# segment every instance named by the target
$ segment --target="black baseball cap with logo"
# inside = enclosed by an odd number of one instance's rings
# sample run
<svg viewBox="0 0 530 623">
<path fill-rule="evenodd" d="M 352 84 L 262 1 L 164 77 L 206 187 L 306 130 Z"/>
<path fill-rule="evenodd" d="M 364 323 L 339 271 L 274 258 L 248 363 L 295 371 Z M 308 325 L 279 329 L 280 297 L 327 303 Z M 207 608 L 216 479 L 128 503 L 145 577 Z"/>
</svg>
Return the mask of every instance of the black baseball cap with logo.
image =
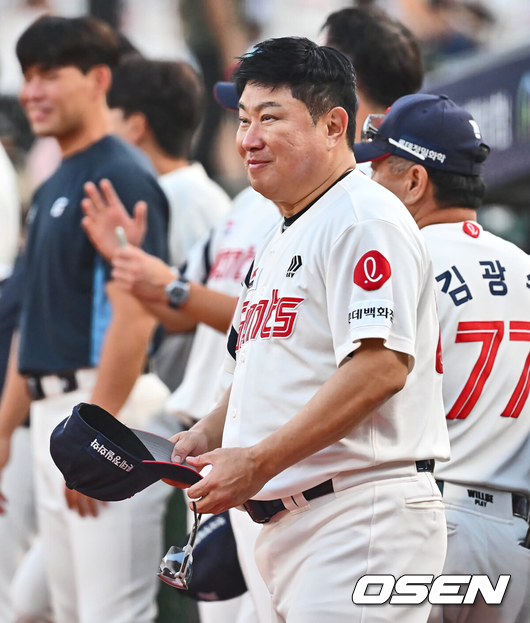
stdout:
<svg viewBox="0 0 530 623">
<path fill-rule="evenodd" d="M 187 463 L 178 464 L 170 461 L 174 444 L 163 437 L 127 427 L 112 415 L 97 405 L 81 403 L 73 408 L 72 414 L 55 428 L 50 438 L 50 449 L 53 460 L 65 478 L 66 486 L 90 497 L 103 501 L 117 501 L 126 499 L 160 480 L 179 488 L 187 488 L 201 479 L 201 475 Z"/>
<path fill-rule="evenodd" d="M 444 95 L 413 94 L 399 98 L 388 110 L 385 115 L 369 115 L 364 123 L 362 141 L 355 144 L 354 150 L 356 161 L 361 163 L 381 159 L 389 155 L 395 155 L 437 169 L 470 176 L 480 175 L 482 167 L 484 149 L 490 150 L 483 142 L 479 127 L 471 114 Z"/>
</svg>

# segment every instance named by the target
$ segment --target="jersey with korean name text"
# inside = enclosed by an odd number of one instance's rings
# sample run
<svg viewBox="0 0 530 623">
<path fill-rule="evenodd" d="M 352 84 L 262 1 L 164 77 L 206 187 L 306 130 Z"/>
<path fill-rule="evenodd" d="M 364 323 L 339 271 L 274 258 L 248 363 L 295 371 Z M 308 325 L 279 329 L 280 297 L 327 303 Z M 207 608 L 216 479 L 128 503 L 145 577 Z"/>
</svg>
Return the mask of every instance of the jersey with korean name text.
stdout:
<svg viewBox="0 0 530 623">
<path fill-rule="evenodd" d="M 233 382 L 223 436 L 223 447 L 251 447 L 292 419 L 358 347 L 364 338 L 382 338 L 387 348 L 409 355 L 409 374 L 404 388 L 353 430 L 348 436 L 290 467 L 269 481 L 254 498 L 264 500 L 294 495 L 334 477 L 393 463 L 429 459 L 447 460 L 450 452 L 442 402 L 442 377 L 436 360 L 439 338 L 432 264 L 427 247 L 411 215 L 395 196 L 356 170 L 337 182 L 287 228 L 275 227 L 260 249 L 241 294 L 228 343 L 226 369 L 233 371 Z"/>
<path fill-rule="evenodd" d="M 530 494 L 530 406 L 528 399 L 530 388 L 530 257 L 514 245 L 483 230 L 475 221 L 429 225 L 422 230 L 434 262 L 444 366 L 443 394 L 451 445 L 451 461 L 436 468 L 436 478 L 462 484 L 470 484 Z"/>
<path fill-rule="evenodd" d="M 267 233 L 281 218 L 277 207 L 252 189 L 248 188 L 241 192 L 234 200 L 233 210 L 208 239 L 196 244 L 190 255 L 185 275 L 190 280 L 206 283 L 208 288 L 235 297 L 239 295 L 242 283 L 259 246 Z M 186 419 L 196 420 L 206 416 L 214 406 L 222 390 L 219 386 L 219 376 L 223 370 L 226 340 L 225 334 L 201 322 L 197 328 L 184 377 L 182 382 L 166 403 L 167 410 Z"/>
</svg>

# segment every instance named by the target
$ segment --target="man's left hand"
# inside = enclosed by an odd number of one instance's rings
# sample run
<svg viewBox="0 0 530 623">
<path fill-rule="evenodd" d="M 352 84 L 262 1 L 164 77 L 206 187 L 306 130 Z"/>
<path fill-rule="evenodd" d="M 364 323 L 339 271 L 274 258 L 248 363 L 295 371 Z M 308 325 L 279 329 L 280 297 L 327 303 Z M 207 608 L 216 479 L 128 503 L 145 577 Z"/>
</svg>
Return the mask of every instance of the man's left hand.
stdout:
<svg viewBox="0 0 530 623">
<path fill-rule="evenodd" d="M 69 509 L 77 512 L 82 517 L 86 517 L 88 516 L 95 517 L 99 516 L 99 508 L 107 503 L 98 501 L 83 494 L 77 491 L 69 489 L 65 484 L 65 495 L 67 503 Z"/>
<path fill-rule="evenodd" d="M 110 261 L 115 250 L 120 246 L 116 234 L 116 227 L 122 227 L 129 244 L 136 246 L 140 246 L 145 235 L 147 227 L 147 204 L 143 201 L 139 201 L 135 206 L 132 218 L 128 213 L 109 180 L 103 178 L 98 187 L 93 182 L 88 182 L 83 186 L 87 196 L 81 201 L 81 206 L 85 215 L 81 223 L 93 244 L 100 254 L 106 259 Z"/>
<path fill-rule="evenodd" d="M 268 479 L 259 473 L 252 452 L 252 448 L 221 448 L 195 457 L 187 457 L 189 464 L 199 470 L 208 465 L 212 466 L 211 471 L 199 482 L 188 489 L 188 496 L 192 499 L 197 500 L 197 512 L 218 514 L 236 506 L 241 505 L 258 492 Z"/>
</svg>

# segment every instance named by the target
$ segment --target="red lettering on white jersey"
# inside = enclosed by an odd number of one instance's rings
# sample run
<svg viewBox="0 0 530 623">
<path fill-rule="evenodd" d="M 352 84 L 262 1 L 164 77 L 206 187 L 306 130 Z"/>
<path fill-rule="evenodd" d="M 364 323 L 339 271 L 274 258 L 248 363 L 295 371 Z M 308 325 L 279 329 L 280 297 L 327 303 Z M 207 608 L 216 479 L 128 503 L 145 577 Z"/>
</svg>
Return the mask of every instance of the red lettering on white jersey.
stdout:
<svg viewBox="0 0 530 623">
<path fill-rule="evenodd" d="M 252 246 L 247 249 L 222 249 L 218 254 L 209 274 L 209 279 L 231 279 L 235 281 L 241 282 L 244 278 L 251 262 L 255 256 L 255 248 Z"/>
<path fill-rule="evenodd" d="M 242 307 L 240 325 L 239 323 L 236 351 L 249 340 L 277 338 L 288 338 L 293 332 L 298 312 L 298 307 L 305 299 L 297 297 L 279 297 L 277 288 L 272 293 L 271 299 L 263 299 L 256 303 L 250 304 L 246 301 Z"/>
<path fill-rule="evenodd" d="M 355 267 L 353 280 L 355 284 L 366 290 L 375 290 L 380 288 L 391 276 L 391 269 L 390 264 L 386 258 L 377 250 L 372 250 L 362 256 Z"/>
<path fill-rule="evenodd" d="M 480 234 L 480 227 L 475 223 L 471 221 L 467 221 L 463 223 L 463 231 L 468 235 L 473 238 L 478 238 Z"/>
</svg>

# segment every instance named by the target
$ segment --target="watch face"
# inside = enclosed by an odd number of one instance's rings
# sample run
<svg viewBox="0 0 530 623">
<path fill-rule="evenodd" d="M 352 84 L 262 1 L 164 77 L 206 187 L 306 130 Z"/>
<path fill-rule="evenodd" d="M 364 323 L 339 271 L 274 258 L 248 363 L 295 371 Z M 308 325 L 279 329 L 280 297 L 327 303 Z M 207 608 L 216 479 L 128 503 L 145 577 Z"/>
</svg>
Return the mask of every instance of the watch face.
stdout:
<svg viewBox="0 0 530 623">
<path fill-rule="evenodd" d="M 176 280 L 167 286 L 166 291 L 168 298 L 168 302 L 170 306 L 176 308 L 183 304 L 187 300 L 189 296 L 189 290 L 190 288 L 189 283 L 181 280 Z"/>
</svg>

